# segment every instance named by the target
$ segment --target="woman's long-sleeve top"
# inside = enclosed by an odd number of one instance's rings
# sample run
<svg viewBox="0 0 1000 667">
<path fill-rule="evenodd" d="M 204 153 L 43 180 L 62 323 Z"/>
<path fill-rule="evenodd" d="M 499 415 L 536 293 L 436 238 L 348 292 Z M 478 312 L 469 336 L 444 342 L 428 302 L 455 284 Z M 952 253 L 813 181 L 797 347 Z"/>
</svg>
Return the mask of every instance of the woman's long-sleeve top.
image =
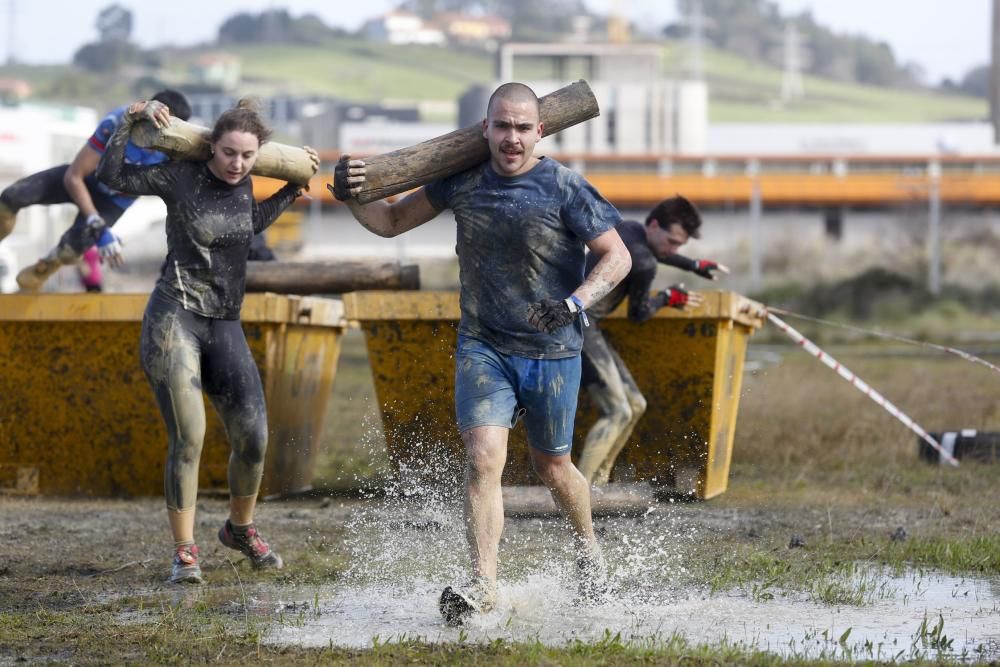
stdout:
<svg viewBox="0 0 1000 667">
<path fill-rule="evenodd" d="M 132 194 L 159 196 L 167 206 L 166 230 L 168 255 L 155 290 L 192 312 L 207 317 L 222 319 L 238 319 L 244 295 L 248 252 L 253 236 L 267 228 L 296 198 L 300 186 L 289 183 L 264 202 L 254 201 L 250 175 L 235 184 L 230 184 L 212 175 L 207 162 L 171 161 L 152 166 L 125 165 L 124 156 L 132 121 L 125 118 L 109 142 L 97 172 L 97 178 L 113 189 Z"/>
</svg>

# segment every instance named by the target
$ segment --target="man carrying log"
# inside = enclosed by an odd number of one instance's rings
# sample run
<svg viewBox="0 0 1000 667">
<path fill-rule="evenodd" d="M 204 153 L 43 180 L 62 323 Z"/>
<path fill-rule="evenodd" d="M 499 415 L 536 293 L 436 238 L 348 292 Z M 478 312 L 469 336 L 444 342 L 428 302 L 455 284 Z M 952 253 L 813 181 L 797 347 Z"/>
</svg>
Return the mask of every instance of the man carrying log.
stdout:
<svg viewBox="0 0 1000 667">
<path fill-rule="evenodd" d="M 122 106 L 110 112 L 101 122 L 70 164 L 56 167 L 22 178 L 0 192 L 0 241 L 13 231 L 17 212 L 26 205 L 75 203 L 78 213 L 70 229 L 65 232 L 55 248 L 47 255 L 21 271 L 15 280 L 23 290 L 36 291 L 63 265 L 76 264 L 87 250 L 96 245 L 103 261 L 118 267 L 123 261 L 121 241 L 110 229 L 129 206 L 133 204 L 136 197 L 116 191 L 97 181 L 94 175 L 109 140 L 120 123 L 127 107 Z M 164 89 L 151 98 L 169 107 L 174 115 L 184 120 L 190 116 L 191 108 L 185 96 L 176 90 Z M 159 151 L 144 149 L 130 142 L 126 148 L 126 163 L 137 165 L 152 165 L 165 161 L 168 157 Z"/>
<path fill-rule="evenodd" d="M 675 253 L 691 238 L 700 238 L 701 217 L 694 206 L 684 197 L 678 196 L 661 201 L 647 216 L 644 225 L 632 220 L 623 221 L 616 227 L 631 255 L 631 269 L 627 277 L 602 299 L 588 308 L 587 313 L 593 324 L 584 330 L 582 357 L 582 384 L 591 396 L 601 415 L 587 434 L 577 467 L 590 484 L 606 485 L 616 460 L 646 408 L 646 401 L 627 367 L 601 331 L 599 324 L 628 297 L 628 318 L 636 323 L 646 321 L 664 306 L 687 310 L 696 309 L 703 301 L 698 292 L 688 292 L 679 284 L 650 296 L 650 289 L 659 262 L 689 270 L 705 278 L 715 279 L 714 271 L 728 272 L 727 267 L 708 260 L 692 260 Z M 588 256 L 587 267 L 595 264 L 600 258 Z"/>
<path fill-rule="evenodd" d="M 465 513 L 473 576 L 467 584 L 443 589 L 439 610 L 449 624 L 458 625 L 472 614 L 488 612 L 495 605 L 498 550 L 504 520 L 501 484 L 509 430 L 524 416 L 532 466 L 571 525 L 576 542 L 582 594 L 593 598 L 603 590 L 603 565 L 593 531 L 588 484 L 569 459 L 579 383 L 584 310 L 604 297 L 630 270 L 629 254 L 614 228 L 621 215 L 580 176 L 549 158 L 533 156 L 534 146 L 543 135 L 538 99 L 530 88 L 517 82 L 501 85 L 491 96 L 482 128 L 491 155 L 487 162 L 434 182 L 391 204 L 381 200 L 363 206 L 355 199 L 365 182 L 365 162 L 344 156 L 336 166 L 334 192 L 364 227 L 381 236 L 393 237 L 427 222 L 449 207 L 456 218 L 461 289 L 461 317 L 457 349 L 455 399 L 458 427 L 466 450 Z M 585 247 L 597 259 L 588 275 L 584 273 Z"/>
</svg>

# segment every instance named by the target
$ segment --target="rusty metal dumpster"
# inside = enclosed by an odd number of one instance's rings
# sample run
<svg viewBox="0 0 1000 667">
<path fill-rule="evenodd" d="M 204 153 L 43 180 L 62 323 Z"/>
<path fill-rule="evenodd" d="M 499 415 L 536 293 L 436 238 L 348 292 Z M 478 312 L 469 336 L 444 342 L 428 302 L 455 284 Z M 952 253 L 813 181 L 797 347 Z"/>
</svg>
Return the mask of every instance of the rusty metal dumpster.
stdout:
<svg viewBox="0 0 1000 667">
<path fill-rule="evenodd" d="M 148 294 L 45 294 L 36 295 L 0 295 L 0 445 L 0 491 L 66 495 L 125 496 L 162 494 L 167 432 L 140 364 L 138 351 L 141 321 Z M 322 440 L 323 415 L 331 392 L 343 331 L 342 305 L 338 300 L 267 294 L 247 294 L 242 311 L 243 327 L 262 378 L 268 410 L 269 438 L 262 494 L 284 494 L 309 488 Z M 222 425 L 210 404 L 206 402 L 208 421 L 199 477 L 200 488 L 226 490 L 229 449 Z"/>
<path fill-rule="evenodd" d="M 651 320 L 640 325 L 628 321 L 622 307 L 601 325 L 627 364 L 648 401 L 648 409 L 618 461 L 611 481 L 648 481 L 671 493 L 707 499 L 726 491 L 748 337 L 761 326 L 760 305 L 732 292 L 706 291 L 704 305 L 692 314 L 664 308 Z M 367 292 L 344 295 L 345 318 L 358 321 L 364 330 L 390 456 L 395 464 L 413 472 L 446 450 L 459 460 L 463 449 L 454 422 L 453 398 L 456 327 L 460 315 L 457 292 Z M 527 445 L 522 426 L 511 431 L 504 484 L 517 485 L 536 483 L 527 460 Z M 598 415 L 583 391 L 575 431 L 574 456 Z M 440 478 L 440 470 L 427 470 L 427 478 Z"/>
</svg>

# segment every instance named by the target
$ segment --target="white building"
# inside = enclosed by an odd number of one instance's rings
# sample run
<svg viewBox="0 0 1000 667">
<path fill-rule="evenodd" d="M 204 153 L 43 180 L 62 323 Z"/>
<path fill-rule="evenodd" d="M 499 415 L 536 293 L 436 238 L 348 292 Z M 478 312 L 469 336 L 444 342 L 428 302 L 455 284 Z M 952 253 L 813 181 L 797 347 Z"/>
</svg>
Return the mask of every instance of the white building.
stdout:
<svg viewBox="0 0 1000 667">
<path fill-rule="evenodd" d="M 202 55 L 190 66 L 189 71 L 192 81 L 204 85 L 217 86 L 224 91 L 232 91 L 239 87 L 241 80 L 241 59 L 229 53 L 216 52 Z"/>
<path fill-rule="evenodd" d="M 498 53 L 498 82 L 525 81 L 540 97 L 581 78 L 588 82 L 600 109 L 600 116 L 587 122 L 576 125 L 543 140 L 539 150 L 569 154 L 617 155 L 682 154 L 699 154 L 705 151 L 708 114 L 708 90 L 704 81 L 666 78 L 662 70 L 662 48 L 655 44 L 600 44 L 566 43 L 527 44 L 512 43 L 502 45 Z M 536 73 L 545 64 L 551 78 L 526 78 L 518 73 L 519 61 L 529 62 Z"/>
<path fill-rule="evenodd" d="M 476 47 L 494 52 L 498 45 L 511 37 L 512 31 L 510 23 L 501 17 L 490 15 L 477 16 L 458 12 L 445 12 L 435 17 L 434 22 L 444 32 L 451 42 L 461 45 Z"/>
<path fill-rule="evenodd" d="M 708 127 L 705 153 L 709 155 L 754 155 L 758 156 L 810 154 L 837 155 L 887 155 L 892 156 L 921 155 L 992 154 L 998 152 L 993 140 L 993 127 L 989 122 L 941 123 L 799 123 L 775 124 L 753 123 L 713 123 Z"/>
<path fill-rule="evenodd" d="M 363 31 L 367 38 L 376 41 L 399 45 L 406 44 L 441 45 L 445 43 L 446 37 L 442 31 L 426 25 L 418 15 L 406 11 L 396 10 L 366 22 L 363 27 Z"/>
</svg>

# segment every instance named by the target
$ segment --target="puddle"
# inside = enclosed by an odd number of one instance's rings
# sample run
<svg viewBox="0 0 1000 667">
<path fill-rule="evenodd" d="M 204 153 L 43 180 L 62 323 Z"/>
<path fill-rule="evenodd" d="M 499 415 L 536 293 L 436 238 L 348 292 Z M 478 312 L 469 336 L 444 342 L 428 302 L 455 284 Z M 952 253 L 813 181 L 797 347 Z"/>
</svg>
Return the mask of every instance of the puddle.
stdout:
<svg viewBox="0 0 1000 667">
<path fill-rule="evenodd" d="M 558 579 L 542 574 L 519 581 L 502 581 L 497 609 L 456 629 L 443 625 L 436 606 L 442 583 L 419 580 L 406 586 L 378 585 L 317 588 L 284 594 L 286 602 L 274 601 L 274 614 L 281 616 L 266 640 L 278 645 L 368 647 L 374 643 L 417 638 L 427 641 L 484 643 L 497 639 L 514 642 L 535 641 L 555 646 L 581 641 L 591 643 L 619 633 L 623 642 L 664 642 L 679 636 L 694 644 L 727 644 L 762 650 L 788 657 L 878 659 L 909 659 L 922 656 L 994 660 L 1000 657 L 1000 602 L 995 583 L 927 574 L 916 579 L 906 576 L 888 580 L 899 592 L 891 598 L 865 607 L 829 606 L 787 598 L 757 602 L 743 595 L 676 593 L 661 598 L 622 598 L 597 606 L 577 606 L 575 591 Z M 263 605 L 257 599 L 251 605 L 260 610 Z"/>
<path fill-rule="evenodd" d="M 874 567 L 860 566 L 855 575 L 861 588 L 872 591 L 859 606 L 822 604 L 806 593 L 753 596 L 737 592 L 710 594 L 704 591 L 679 589 L 672 582 L 684 579 L 683 550 L 693 540 L 711 539 L 667 512 L 652 509 L 645 517 L 598 521 L 616 592 L 610 601 L 597 606 L 578 604 L 568 530 L 556 519 L 507 519 L 501 551 L 500 591 L 497 608 L 457 629 L 443 625 L 436 604 L 442 588 L 466 577 L 467 559 L 459 508 L 446 499 L 434 499 L 400 508 L 385 502 L 360 510 L 351 531 L 354 566 L 339 584 L 268 592 L 261 590 L 247 605 L 259 613 L 270 606 L 272 622 L 265 641 L 278 645 L 362 647 L 400 640 L 483 643 L 498 639 L 558 646 L 578 641 L 598 642 L 618 634 L 623 642 L 648 644 L 682 638 L 692 644 L 727 645 L 767 651 L 784 657 L 895 660 L 928 657 L 975 661 L 1000 659 L 1000 581 L 945 576 L 938 573 L 910 571 L 898 577 Z"/>
<path fill-rule="evenodd" d="M 418 580 L 406 586 L 378 585 L 319 588 L 282 593 L 286 601 L 273 601 L 273 614 L 279 617 L 268 635 L 267 643 L 311 647 L 333 646 L 363 648 L 396 640 L 484 643 L 497 639 L 514 642 L 535 641 L 555 646 L 581 641 L 591 643 L 619 633 L 623 642 L 656 643 L 679 637 L 696 644 L 741 646 L 796 658 L 912 659 L 920 656 L 992 661 L 1000 657 L 1000 598 L 987 581 L 924 574 L 916 587 L 908 576 L 888 580 L 899 591 L 894 598 L 864 607 L 828 606 L 787 598 L 758 602 L 741 595 L 674 593 L 659 600 L 622 598 L 597 606 L 577 606 L 575 591 L 559 580 L 541 574 L 518 581 L 502 581 L 497 609 L 456 629 L 443 625 L 436 606 L 442 583 Z M 259 611 L 268 605 L 256 599 L 249 604 Z"/>
<path fill-rule="evenodd" d="M 645 647 L 682 640 L 691 645 L 723 646 L 765 651 L 785 658 L 867 660 L 949 659 L 970 662 L 1000 660 L 1000 580 L 955 577 L 916 569 L 899 574 L 863 563 L 815 582 L 813 591 L 788 593 L 762 584 L 744 590 L 713 593 L 692 587 L 684 562 L 693 545 L 712 541 L 714 529 L 701 516 L 696 526 L 689 513 L 669 504 L 652 506 L 643 514 L 595 519 L 614 588 L 611 598 L 601 605 L 578 605 L 576 572 L 569 530 L 560 518 L 507 518 L 501 547 L 500 588 L 497 608 L 457 629 L 444 626 L 436 606 L 442 587 L 463 582 L 469 574 L 460 500 L 455 489 L 403 499 L 371 500 L 356 506 L 345 525 L 351 565 L 336 584 L 294 586 L 244 582 L 241 586 L 152 591 L 146 607 L 121 615 L 121 623 L 152 623 L 166 610 L 178 606 L 219 610 L 237 625 L 254 624 L 269 644 L 280 646 L 367 648 L 376 643 L 419 640 L 435 643 L 539 642 L 556 647 L 576 642 L 599 643 L 615 637 Z M 829 599 L 852 601 L 848 604 L 827 604 Z"/>
</svg>

